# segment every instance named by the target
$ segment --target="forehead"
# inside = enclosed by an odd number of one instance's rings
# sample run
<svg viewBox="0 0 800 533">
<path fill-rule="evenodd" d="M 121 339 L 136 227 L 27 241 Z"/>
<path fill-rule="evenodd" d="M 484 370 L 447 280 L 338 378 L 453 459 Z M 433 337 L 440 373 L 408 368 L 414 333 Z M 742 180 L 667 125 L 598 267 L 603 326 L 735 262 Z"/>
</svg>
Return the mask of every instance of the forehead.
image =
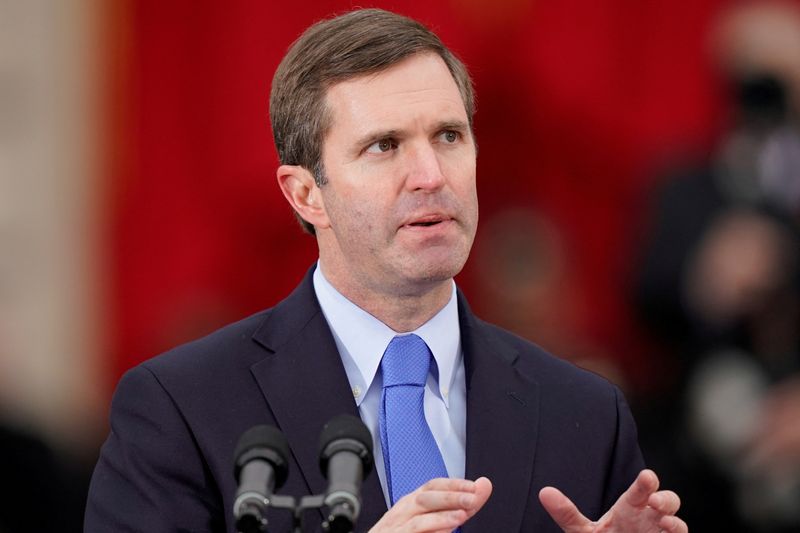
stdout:
<svg viewBox="0 0 800 533">
<path fill-rule="evenodd" d="M 332 119 L 331 132 L 342 128 L 355 129 L 372 129 L 379 126 L 390 128 L 402 127 L 404 122 L 415 122 L 467 121 L 467 115 L 459 89 L 444 61 L 436 53 L 420 53 L 409 57 L 382 71 L 346 80 L 332 85 L 326 93 L 326 104 Z"/>
</svg>

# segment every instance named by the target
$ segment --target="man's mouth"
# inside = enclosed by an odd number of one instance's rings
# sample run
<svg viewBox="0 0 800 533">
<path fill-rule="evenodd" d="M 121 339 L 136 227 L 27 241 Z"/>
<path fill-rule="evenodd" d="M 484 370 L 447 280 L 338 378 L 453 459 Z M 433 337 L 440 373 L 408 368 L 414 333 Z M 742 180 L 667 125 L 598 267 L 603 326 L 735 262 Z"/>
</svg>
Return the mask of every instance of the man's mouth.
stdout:
<svg viewBox="0 0 800 533">
<path fill-rule="evenodd" d="M 404 225 L 414 227 L 428 227 L 436 225 L 446 221 L 451 220 L 450 217 L 444 216 L 446 215 L 437 214 L 433 215 L 424 216 L 412 219 L 412 220 Z"/>
<path fill-rule="evenodd" d="M 409 224 L 410 226 L 425 227 L 432 226 L 440 223 L 442 221 L 440 220 L 434 220 L 436 221 L 415 222 Z"/>
</svg>

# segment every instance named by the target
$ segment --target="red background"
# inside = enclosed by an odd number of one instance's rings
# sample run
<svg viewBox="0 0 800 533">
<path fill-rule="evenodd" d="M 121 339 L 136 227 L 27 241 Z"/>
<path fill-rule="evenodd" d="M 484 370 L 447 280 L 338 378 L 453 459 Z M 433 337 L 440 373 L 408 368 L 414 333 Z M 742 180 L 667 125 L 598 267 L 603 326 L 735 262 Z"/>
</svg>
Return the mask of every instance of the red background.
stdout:
<svg viewBox="0 0 800 533">
<path fill-rule="evenodd" d="M 553 224 L 563 248 L 564 266 L 557 285 L 542 304 L 554 318 L 541 325 L 544 345 L 572 358 L 607 358 L 625 368 L 623 376 L 635 386 L 647 386 L 651 360 L 626 298 L 656 164 L 686 146 L 708 149 L 722 121 L 720 91 L 707 55 L 708 31 L 715 14 L 727 3 L 722 0 L 679 2 L 630 0 L 496 1 L 471 0 L 460 2 L 370 2 L 357 5 L 383 7 L 409 15 L 431 26 L 469 66 L 479 94 L 476 133 L 479 142 L 478 177 L 482 226 L 509 206 L 533 209 Z M 290 43 L 313 21 L 350 8 L 350 2 L 316 0 L 300 2 L 126 0 L 111 18 L 111 121 L 109 128 L 111 191 L 111 351 L 115 363 L 108 390 L 125 369 L 178 343 L 278 302 L 298 282 L 315 257 L 315 240 L 302 234 L 277 187 L 274 175 L 277 162 L 268 121 L 268 96 L 272 74 Z M 496 320 L 479 287 L 482 281 L 473 261 L 458 279 L 476 310 L 490 320 Z"/>
</svg>

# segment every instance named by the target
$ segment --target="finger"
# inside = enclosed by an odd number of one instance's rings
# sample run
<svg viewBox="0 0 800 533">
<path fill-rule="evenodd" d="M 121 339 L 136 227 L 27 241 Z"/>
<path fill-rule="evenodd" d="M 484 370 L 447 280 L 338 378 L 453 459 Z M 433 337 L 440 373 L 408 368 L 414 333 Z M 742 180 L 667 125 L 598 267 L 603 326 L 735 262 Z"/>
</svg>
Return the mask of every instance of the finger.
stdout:
<svg viewBox="0 0 800 533">
<path fill-rule="evenodd" d="M 545 509 L 562 530 L 568 533 L 572 531 L 577 532 L 591 523 L 589 519 L 582 515 L 572 501 L 568 498 L 560 491 L 553 487 L 545 487 L 539 493 L 539 499 Z"/>
<path fill-rule="evenodd" d="M 680 509 L 680 499 L 678 495 L 672 491 L 665 490 L 651 494 L 648 500 L 648 505 L 659 512 L 665 515 L 673 515 Z"/>
<path fill-rule="evenodd" d="M 491 495 L 493 488 L 491 481 L 487 477 L 482 477 L 475 480 L 475 490 L 473 503 L 467 511 L 468 517 L 471 517 L 479 511 L 488 500 Z"/>
<path fill-rule="evenodd" d="M 419 490 L 404 497 L 411 499 L 424 510 L 432 511 L 450 509 L 465 509 L 471 517 L 485 504 L 492 492 L 492 484 L 488 478 L 482 477 L 474 482 L 464 483 L 432 483 L 428 486 L 424 485 Z M 441 487 L 460 488 L 466 490 L 441 490 Z"/>
<path fill-rule="evenodd" d="M 420 488 L 402 498 L 386 512 L 370 531 L 372 533 L 385 533 L 398 531 L 434 533 L 440 531 L 449 532 L 462 524 L 468 517 L 466 510 L 459 508 L 446 508 L 435 510 L 429 510 L 420 505 L 420 500 L 437 494 L 441 495 L 448 493 L 437 491 L 424 491 Z"/>
<path fill-rule="evenodd" d="M 657 491 L 659 484 L 658 478 L 652 470 L 646 469 L 640 472 L 636 479 L 620 498 L 619 501 L 636 508 L 641 508 L 647 505 L 650 495 Z"/>
<path fill-rule="evenodd" d="M 410 495 L 415 503 L 425 511 L 434 511 L 450 509 L 471 509 L 475 504 L 476 496 L 474 493 L 453 491 L 439 491 L 429 490 Z"/>
<path fill-rule="evenodd" d="M 661 530 L 670 533 L 688 533 L 688 526 L 683 520 L 676 516 L 665 516 L 660 519 L 658 523 Z"/>
<path fill-rule="evenodd" d="M 456 528 L 464 524 L 468 518 L 466 512 L 462 510 L 450 510 L 446 511 L 417 515 L 403 525 L 401 531 L 418 532 L 451 532 Z"/>
<path fill-rule="evenodd" d="M 471 507 L 474 503 L 476 486 L 475 482 L 466 479 L 450 478 L 433 478 L 414 491 L 401 498 L 396 505 L 413 508 L 419 507 L 423 510 L 435 510 L 465 508 Z"/>
<path fill-rule="evenodd" d="M 460 479 L 438 478 L 430 481 L 402 498 L 391 508 L 382 521 L 386 526 L 407 524 L 416 518 L 430 513 L 432 518 L 427 518 L 424 524 L 426 528 L 435 527 L 448 511 L 462 511 L 464 516 L 458 515 L 458 519 L 467 518 L 473 515 L 483 506 L 491 491 L 491 483 L 484 478 L 477 482 Z M 447 528 L 452 524 L 446 519 L 445 523 Z M 430 528 L 423 531 L 431 531 Z"/>
<path fill-rule="evenodd" d="M 371 531 L 375 533 L 397 529 L 406 532 L 449 533 L 463 524 L 483 506 L 491 492 L 491 484 L 487 478 L 481 478 L 475 482 L 440 478 L 429 482 L 399 500 Z M 465 489 L 463 491 L 443 489 Z"/>
<path fill-rule="evenodd" d="M 428 481 L 416 490 L 427 491 L 429 490 L 444 491 L 475 492 L 475 482 L 470 480 L 457 478 L 435 478 Z"/>
</svg>

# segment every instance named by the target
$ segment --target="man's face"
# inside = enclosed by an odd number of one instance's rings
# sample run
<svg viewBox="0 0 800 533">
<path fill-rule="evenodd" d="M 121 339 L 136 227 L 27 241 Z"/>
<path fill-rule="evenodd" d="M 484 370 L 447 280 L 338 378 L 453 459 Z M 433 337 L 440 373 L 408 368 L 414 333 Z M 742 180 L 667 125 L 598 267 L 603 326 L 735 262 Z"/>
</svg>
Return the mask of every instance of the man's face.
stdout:
<svg viewBox="0 0 800 533">
<path fill-rule="evenodd" d="M 323 142 L 323 162 L 328 183 L 320 189 L 331 231 L 318 232 L 321 258 L 327 274 L 333 279 L 370 290 L 395 294 L 417 294 L 457 274 L 465 263 L 474 238 L 478 217 L 476 186 L 476 150 L 459 90 L 445 64 L 437 54 L 428 53 L 412 56 L 382 72 L 338 83 L 327 91 L 327 105 L 332 117 L 332 125 Z"/>
</svg>

